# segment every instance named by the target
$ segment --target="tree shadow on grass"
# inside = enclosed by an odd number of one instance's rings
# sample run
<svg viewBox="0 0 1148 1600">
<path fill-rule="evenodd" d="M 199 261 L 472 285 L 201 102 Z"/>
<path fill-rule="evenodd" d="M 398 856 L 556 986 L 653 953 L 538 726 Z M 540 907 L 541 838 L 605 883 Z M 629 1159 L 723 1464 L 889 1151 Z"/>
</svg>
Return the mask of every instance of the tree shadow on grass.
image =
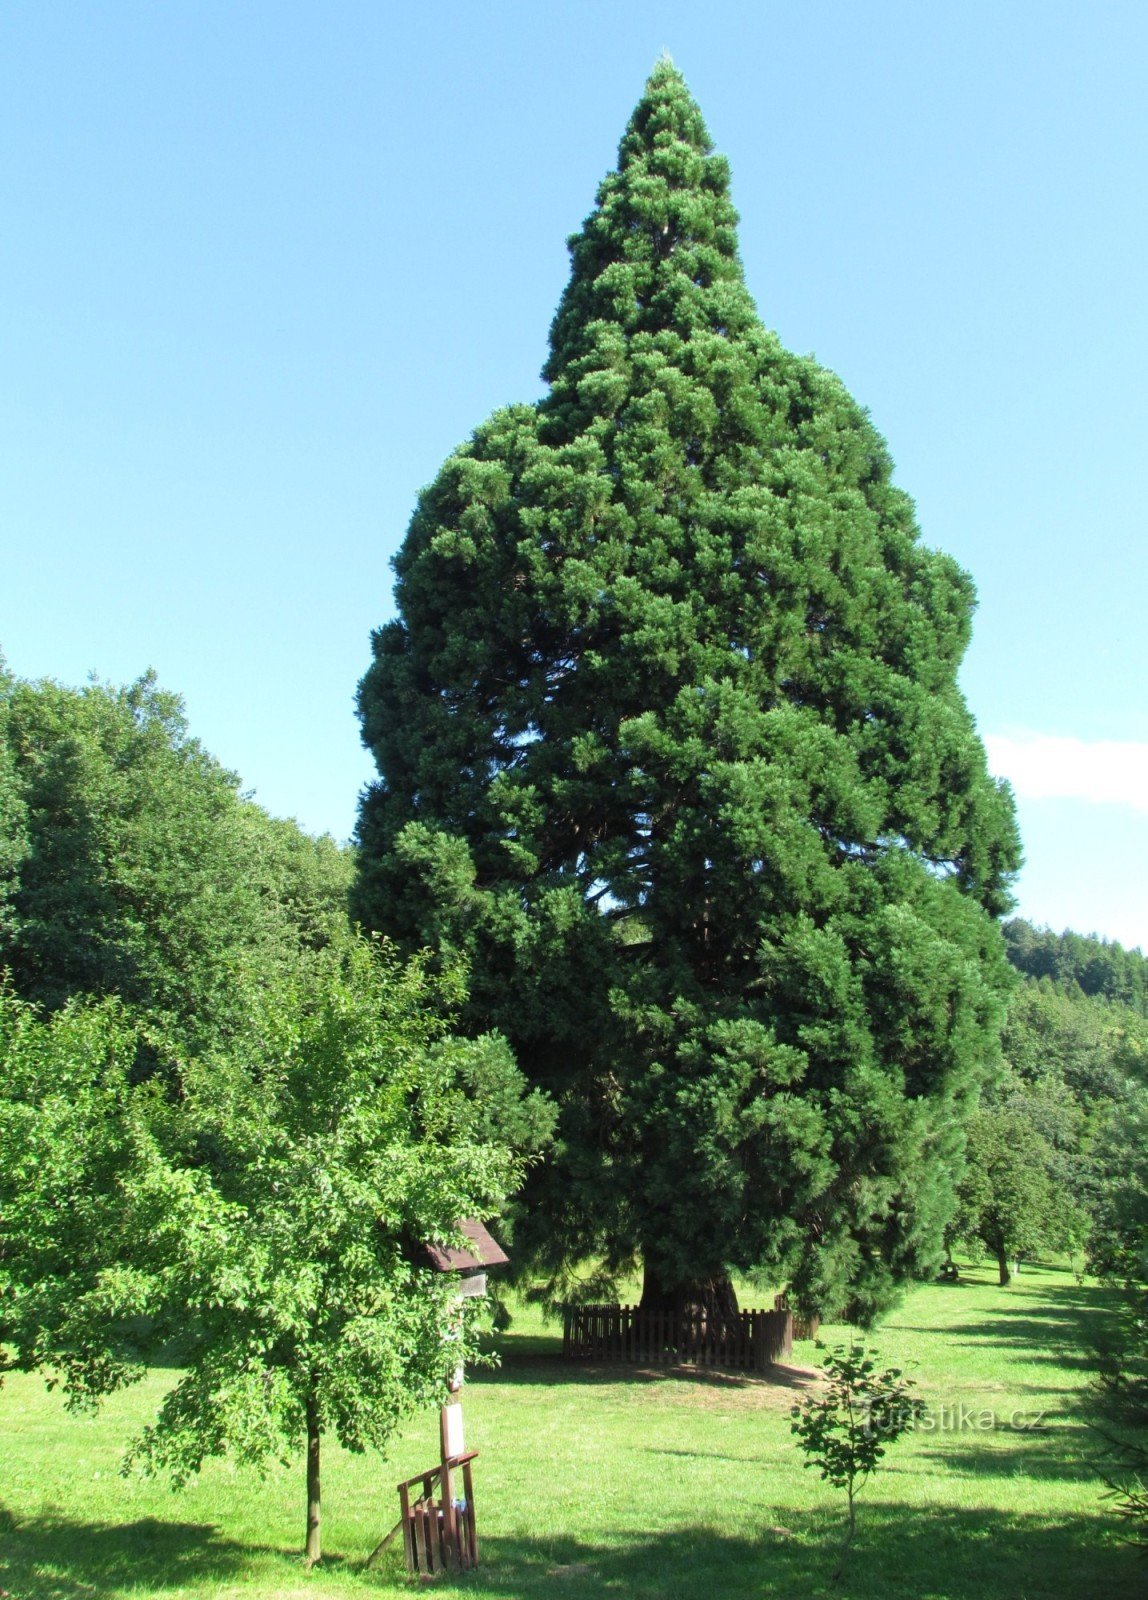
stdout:
<svg viewBox="0 0 1148 1600">
<path fill-rule="evenodd" d="M 899 1330 L 934 1335 L 942 1334 L 945 1339 L 1024 1351 L 1030 1360 L 1069 1369 L 1093 1369 L 1096 1364 L 1096 1351 L 1113 1328 L 1114 1314 L 1111 1307 L 1066 1300 L 1043 1308 L 1029 1304 L 1014 1306 L 993 1306 L 980 1320 L 947 1324 L 942 1328 L 899 1323 Z M 1050 1290 L 1048 1294 L 1059 1296 L 1067 1291 Z"/>
<path fill-rule="evenodd" d="M 1027 1286 L 1021 1277 L 1008 1291 L 993 1287 L 993 1300 L 980 1303 L 981 1316 L 978 1321 L 940 1326 L 925 1326 L 897 1323 L 903 1330 L 925 1333 L 943 1333 L 945 1337 L 975 1338 L 987 1342 L 1033 1347 L 1034 1356 L 1044 1346 L 1043 1358 L 1060 1362 L 1068 1352 L 1070 1360 L 1073 1352 L 1088 1352 L 1097 1344 L 1103 1342 L 1113 1325 L 1120 1303 L 1119 1291 L 1099 1285 L 1070 1282 L 1049 1284 L 1045 1281 Z M 977 1291 L 987 1286 L 974 1283 L 954 1284 L 955 1293 L 969 1293 L 970 1310 L 977 1302 Z M 1019 1303 L 1009 1305 L 996 1296 L 1015 1293 Z"/>
<path fill-rule="evenodd" d="M 14 1600 L 101 1600 L 123 1588 L 137 1595 L 159 1595 L 201 1582 L 219 1583 L 237 1577 L 260 1555 L 277 1557 L 298 1576 L 299 1561 L 281 1550 L 242 1543 L 226 1538 L 212 1525 L 143 1518 L 120 1526 L 50 1515 L 18 1519 L 0 1506 L 0 1593 L 8 1592 Z"/>
<path fill-rule="evenodd" d="M 496 1594 L 503 1600 L 598 1600 L 604 1590 L 646 1600 L 786 1600 L 923 1600 L 1062 1600 L 1065 1595 L 1105 1596 L 1105 1600 L 1142 1600 L 1146 1563 L 1112 1537 L 1111 1522 L 1098 1518 L 1058 1518 L 883 1502 L 861 1504 L 857 1538 L 841 1583 L 830 1582 L 844 1530 L 841 1511 L 783 1512 L 767 1507 L 748 1519 L 744 1502 L 730 1512 L 737 1533 L 707 1527 L 626 1533 L 611 1538 L 480 1534 L 481 1567 L 465 1580 L 435 1586 L 439 1593 Z M 301 1578 L 297 1558 L 275 1549 L 227 1540 L 212 1525 L 141 1520 L 119 1527 L 49 1516 L 18 1521 L 0 1510 L 0 1585 L 15 1600 L 105 1600 L 119 1592 L 150 1597 L 202 1585 L 204 1590 L 249 1576 L 253 1557 L 270 1556 L 282 1564 L 283 1583 L 294 1586 Z M 364 1574 L 366 1588 L 396 1588 L 396 1573 Z"/>
<path fill-rule="evenodd" d="M 481 1545 L 482 1566 L 466 1586 L 470 1593 L 492 1592 L 509 1600 L 589 1600 L 611 1591 L 641 1600 L 803 1600 L 923 1600 L 1062 1600 L 1065 1595 L 1105 1596 L 1105 1600 L 1142 1600 L 1145 1569 L 1134 1553 L 1116 1543 L 1099 1522 L 881 1503 L 861 1506 L 856 1540 L 841 1583 L 831 1582 L 844 1530 L 841 1515 L 762 1512 L 752 1532 L 745 1528 L 745 1507 L 736 1510 L 742 1533 L 695 1528 L 643 1534 L 610 1542 L 570 1538 L 485 1537 Z"/>
<path fill-rule="evenodd" d="M 709 1390 L 791 1390 L 799 1394 L 817 1380 L 814 1368 L 796 1362 L 775 1364 L 765 1372 L 749 1372 L 681 1363 L 649 1365 L 619 1360 L 615 1362 L 565 1359 L 557 1342 L 550 1349 L 537 1349 L 532 1339 L 529 1348 L 517 1349 L 509 1341 L 499 1349 L 500 1365 L 493 1369 L 477 1369 L 467 1374 L 467 1384 L 586 1385 L 622 1384 L 638 1386 L 670 1381 Z M 809 1347 L 810 1356 L 816 1353 Z"/>
<path fill-rule="evenodd" d="M 919 1452 L 911 1459 L 934 1463 L 949 1476 L 977 1479 L 998 1479 L 1023 1478 L 1031 1481 L 1100 1483 L 1099 1449 L 1086 1455 L 1061 1447 L 1049 1448 L 1046 1444 L 1026 1442 L 1019 1447 L 999 1449 L 939 1448 Z"/>
</svg>

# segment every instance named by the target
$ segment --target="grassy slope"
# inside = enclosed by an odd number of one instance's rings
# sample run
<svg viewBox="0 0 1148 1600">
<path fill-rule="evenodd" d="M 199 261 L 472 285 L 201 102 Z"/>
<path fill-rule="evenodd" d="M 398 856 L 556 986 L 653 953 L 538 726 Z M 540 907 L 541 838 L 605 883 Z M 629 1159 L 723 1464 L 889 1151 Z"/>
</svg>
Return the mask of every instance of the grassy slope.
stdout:
<svg viewBox="0 0 1148 1600">
<path fill-rule="evenodd" d="M 835 1494 L 802 1466 L 788 1429 L 788 1407 L 804 1380 L 796 1371 L 777 1384 L 716 1374 L 663 1374 L 564 1365 L 555 1355 L 556 1339 L 526 1312 L 505 1341 L 503 1368 L 467 1384 L 467 1443 L 482 1450 L 475 1485 L 483 1566 L 472 1579 L 437 1589 L 518 1600 L 557 1594 L 576 1600 L 610 1589 L 626 1594 L 705 1600 L 822 1595 L 937 1600 L 1018 1600 L 1085 1595 L 1115 1600 L 1145 1593 L 1148 1567 L 1116 1542 L 1090 1461 L 1091 1439 L 1076 1413 L 1076 1392 L 1088 1378 L 1087 1335 L 1104 1318 L 1104 1292 L 1044 1270 L 1003 1291 L 977 1271 L 963 1285 L 918 1288 L 876 1336 L 883 1357 L 911 1367 L 936 1417 L 961 1405 L 1002 1419 L 1046 1413 L 1040 1430 L 938 1426 L 896 1446 L 863 1497 L 858 1540 L 843 1585 L 829 1587 L 841 1512 Z M 414 1590 L 393 1548 L 378 1572 L 362 1574 L 359 1560 L 395 1518 L 394 1482 L 435 1460 L 438 1428 L 432 1416 L 409 1426 L 385 1463 L 329 1450 L 324 1481 L 327 1559 L 319 1572 L 304 1575 L 294 1554 L 302 1537 L 302 1463 L 265 1480 L 216 1465 L 184 1494 L 118 1477 L 118 1456 L 170 1378 L 156 1373 L 147 1385 L 119 1398 L 95 1421 L 70 1418 L 34 1379 L 12 1379 L 0 1394 L 0 1585 L 16 1600 L 117 1600 L 128 1595 L 174 1600 L 294 1600 Z M 815 1358 L 809 1345 L 796 1347 L 799 1363 Z"/>
</svg>

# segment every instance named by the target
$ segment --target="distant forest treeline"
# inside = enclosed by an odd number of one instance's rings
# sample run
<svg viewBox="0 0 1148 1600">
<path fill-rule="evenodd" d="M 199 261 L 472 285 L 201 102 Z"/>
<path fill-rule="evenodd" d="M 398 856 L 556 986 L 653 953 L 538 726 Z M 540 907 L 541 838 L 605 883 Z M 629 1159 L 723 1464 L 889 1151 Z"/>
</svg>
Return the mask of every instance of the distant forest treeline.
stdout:
<svg viewBox="0 0 1148 1600">
<path fill-rule="evenodd" d="M 1070 995 L 1079 994 L 1125 1006 L 1143 1016 L 1148 1016 L 1148 959 L 1138 949 L 1126 950 L 1120 943 L 1068 931 L 1058 934 L 1046 928 L 1038 928 L 1018 917 L 1003 925 L 1009 960 L 1014 967 L 1028 978 L 1049 980 L 1056 989 Z"/>
</svg>

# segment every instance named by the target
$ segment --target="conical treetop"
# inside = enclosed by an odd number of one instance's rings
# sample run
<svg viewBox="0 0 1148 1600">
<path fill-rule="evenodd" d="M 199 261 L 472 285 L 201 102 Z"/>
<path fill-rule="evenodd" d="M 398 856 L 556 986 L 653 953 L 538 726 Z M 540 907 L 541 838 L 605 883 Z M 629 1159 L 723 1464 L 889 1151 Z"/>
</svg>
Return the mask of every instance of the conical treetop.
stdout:
<svg viewBox="0 0 1148 1600">
<path fill-rule="evenodd" d="M 704 330 L 732 337 L 757 318 L 744 284 L 736 237 L 738 217 L 729 196 L 729 165 L 715 153 L 703 117 L 676 66 L 663 59 L 655 67 L 621 141 L 617 167 L 601 182 L 595 209 L 569 243 L 573 272 L 551 328 L 551 355 L 542 375 L 558 387 L 571 363 L 584 375 L 586 360 L 608 328 L 629 337 L 673 329 L 682 339 Z"/>
<path fill-rule="evenodd" d="M 561 1155 L 534 1175 L 518 1246 L 552 1268 L 581 1255 L 620 1266 L 638 1254 L 662 1287 L 766 1264 L 821 1307 L 882 1304 L 898 1276 L 928 1267 L 941 1238 L 965 1108 L 997 1046 L 1006 961 L 991 915 L 1005 909 L 1018 850 L 1010 797 L 993 783 L 955 676 L 969 635 L 973 586 L 952 560 L 921 545 L 910 499 L 893 486 L 885 444 L 839 380 L 764 329 L 742 278 L 727 170 L 676 67 L 656 65 L 592 213 L 571 243 L 571 276 L 553 324 L 546 397 L 494 413 L 448 460 L 422 496 L 396 563 L 398 618 L 378 631 L 359 697 L 364 735 L 381 773 L 361 807 L 358 915 L 412 946 L 444 944 L 466 952 L 473 978 L 468 1024 L 505 1032 L 526 1072 L 561 1103 Z"/>
</svg>

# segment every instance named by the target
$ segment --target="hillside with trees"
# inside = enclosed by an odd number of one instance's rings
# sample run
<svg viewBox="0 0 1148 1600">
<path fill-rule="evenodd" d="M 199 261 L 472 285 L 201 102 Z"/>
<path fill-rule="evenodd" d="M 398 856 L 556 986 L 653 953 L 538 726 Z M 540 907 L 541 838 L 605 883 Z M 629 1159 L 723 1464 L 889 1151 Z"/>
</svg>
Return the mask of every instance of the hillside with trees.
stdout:
<svg viewBox="0 0 1148 1600">
<path fill-rule="evenodd" d="M 1003 925 L 1009 960 L 1016 969 L 1031 979 L 1046 979 L 1060 990 L 1112 1002 L 1148 1016 L 1148 960 L 1139 949 L 1126 949 L 1119 943 L 1066 930 L 1058 934 L 1046 928 L 1037 928 L 1023 919 L 1014 918 Z"/>
<path fill-rule="evenodd" d="M 1011 998 L 1002 1036 L 1002 1070 L 984 1085 L 979 1105 L 970 1121 L 958 1207 L 949 1228 L 950 1242 L 985 1250 L 997 1264 L 1002 1284 L 1010 1281 L 1022 1259 L 1063 1252 L 1112 1274 L 1113 1197 L 1125 1187 L 1130 1145 L 1141 1140 L 1148 1103 L 1148 1022 L 1142 1009 L 1118 996 L 1135 997 L 1142 977 L 1143 957 L 1113 944 L 1069 932 L 1056 935 L 1015 919 L 1004 929 L 1011 962 L 1023 974 Z"/>
</svg>

